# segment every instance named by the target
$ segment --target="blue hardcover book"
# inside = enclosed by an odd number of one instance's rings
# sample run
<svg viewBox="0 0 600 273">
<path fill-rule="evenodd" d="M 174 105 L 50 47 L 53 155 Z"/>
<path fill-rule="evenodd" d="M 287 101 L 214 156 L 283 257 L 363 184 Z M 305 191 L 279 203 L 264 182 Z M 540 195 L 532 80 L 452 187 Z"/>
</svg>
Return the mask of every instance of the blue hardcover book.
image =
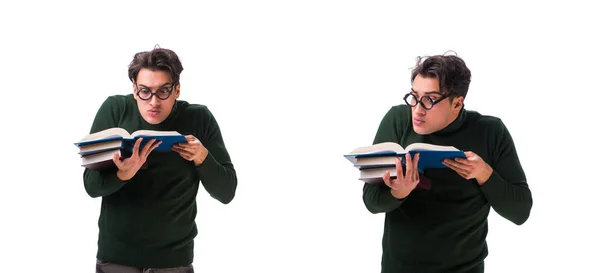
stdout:
<svg viewBox="0 0 600 273">
<path fill-rule="evenodd" d="M 111 128 L 88 135 L 79 141 L 74 143 L 80 150 L 81 155 L 94 153 L 103 150 L 118 148 L 128 150 L 126 149 L 132 150 L 136 141 L 140 138 L 143 139 L 139 149 L 142 149 L 146 143 L 152 139 L 163 142 L 153 151 L 171 151 L 172 146 L 178 143 L 187 142 L 185 136 L 175 131 L 165 131 L 139 130 L 130 134 L 124 128 Z M 92 147 L 99 147 L 96 149 Z"/>
<path fill-rule="evenodd" d="M 416 152 L 420 154 L 418 165 L 418 169 L 422 171 L 429 168 L 449 168 L 441 162 L 447 158 L 451 159 L 456 158 L 466 158 L 464 151 L 451 146 L 443 146 L 424 143 L 414 143 L 409 145 L 405 148 L 401 147 L 398 143 L 390 142 L 385 142 L 367 146 L 360 147 L 343 156 L 348 160 L 356 167 L 360 169 L 378 168 L 391 166 L 395 166 L 395 157 L 401 157 L 403 166 L 405 163 L 405 155 L 410 154 L 413 159 Z"/>
</svg>

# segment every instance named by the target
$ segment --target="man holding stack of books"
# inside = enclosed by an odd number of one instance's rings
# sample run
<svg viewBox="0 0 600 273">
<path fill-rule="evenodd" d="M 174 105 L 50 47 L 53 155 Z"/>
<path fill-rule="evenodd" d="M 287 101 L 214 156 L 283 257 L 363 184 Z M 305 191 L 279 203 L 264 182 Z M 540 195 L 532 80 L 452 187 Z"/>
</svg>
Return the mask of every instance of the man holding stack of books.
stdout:
<svg viewBox="0 0 600 273">
<path fill-rule="evenodd" d="M 464 156 L 450 157 L 436 161 L 436 157 L 445 153 L 424 151 L 394 158 L 395 170 L 384 170 L 380 176 L 381 183 L 370 182 L 364 183 L 363 200 L 367 209 L 373 213 L 385 213 L 381 273 L 417 272 L 476 273 L 484 272 L 484 260 L 488 254 L 486 239 L 488 228 L 487 218 L 491 208 L 504 218 L 518 225 L 525 223 L 529 216 L 532 205 L 532 196 L 511 135 L 501 119 L 464 109 L 464 103 L 471 80 L 471 73 L 462 59 L 454 55 L 438 55 L 419 59 L 411 75 L 412 88 L 404 96 L 405 104 L 393 106 L 383 117 L 375 137 L 373 149 L 388 145 L 387 151 L 420 143 L 452 147 L 464 152 Z M 397 148 L 389 143 L 398 143 Z M 420 167 L 435 166 L 431 168 Z"/>
<path fill-rule="evenodd" d="M 85 168 L 83 177 L 85 189 L 91 197 L 102 197 L 100 217 L 96 272 L 193 272 L 194 239 L 197 234 L 195 219 L 197 210 L 195 199 L 201 185 L 214 198 L 224 204 L 231 202 L 234 197 L 237 186 L 236 172 L 222 138 L 218 123 L 206 106 L 177 100 L 180 94 L 180 74 L 183 68 L 178 56 L 172 50 L 156 48 L 151 51 L 136 53 L 129 67 L 129 77 L 132 82 L 132 93 L 125 95 L 114 95 L 107 98 L 100 107 L 91 127 L 90 135 L 119 127 L 128 132 L 142 131 L 155 132 L 155 137 L 142 135 L 129 145 L 123 144 L 118 152 L 111 154 L 112 164 L 108 167 Z M 161 136 L 159 132 L 175 132 L 174 137 L 181 136 L 175 144 L 165 140 L 175 139 Z"/>
</svg>

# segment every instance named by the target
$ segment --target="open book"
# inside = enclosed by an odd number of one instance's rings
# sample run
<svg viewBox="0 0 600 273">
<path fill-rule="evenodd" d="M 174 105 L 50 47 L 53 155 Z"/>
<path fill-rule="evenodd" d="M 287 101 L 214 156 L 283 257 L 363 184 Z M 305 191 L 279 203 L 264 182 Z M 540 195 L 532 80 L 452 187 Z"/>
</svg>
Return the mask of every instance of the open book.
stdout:
<svg viewBox="0 0 600 273">
<path fill-rule="evenodd" d="M 443 146 L 424 143 L 413 143 L 404 148 L 397 143 L 391 142 L 385 142 L 356 148 L 344 156 L 347 159 L 359 169 L 395 166 L 395 158 L 400 157 L 403 165 L 405 161 L 404 155 L 409 154 L 414 158 L 414 153 L 419 153 L 418 169 L 422 170 L 428 168 L 448 168 L 441 162 L 447 158 L 466 158 L 464 152 L 452 146 Z"/>
<path fill-rule="evenodd" d="M 95 146 L 99 147 L 102 142 L 108 145 L 103 149 L 112 149 L 119 147 L 122 149 L 132 149 L 137 139 L 143 138 L 140 149 L 151 139 L 155 139 L 163 142 L 153 151 L 170 151 L 173 144 L 183 142 L 187 142 L 185 136 L 176 131 L 163 131 L 143 130 L 139 130 L 132 133 L 131 134 L 122 128 L 110 128 L 86 136 L 74 144 L 80 148 L 80 154 L 85 153 L 93 153 L 93 149 L 89 148 Z M 117 141 L 121 141 L 120 145 Z M 111 146 L 107 144 L 111 142 Z M 96 152 L 101 151 L 96 149 Z"/>
</svg>

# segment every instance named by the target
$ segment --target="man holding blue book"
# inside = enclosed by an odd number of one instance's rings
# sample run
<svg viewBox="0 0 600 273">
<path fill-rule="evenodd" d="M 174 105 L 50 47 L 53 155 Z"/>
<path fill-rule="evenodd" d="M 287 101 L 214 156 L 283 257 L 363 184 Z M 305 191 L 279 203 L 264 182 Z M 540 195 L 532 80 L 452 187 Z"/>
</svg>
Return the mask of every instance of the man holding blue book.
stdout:
<svg viewBox="0 0 600 273">
<path fill-rule="evenodd" d="M 214 198 L 226 205 L 234 198 L 237 186 L 236 172 L 224 143 L 217 121 L 206 106 L 177 100 L 180 94 L 180 77 L 183 67 L 176 53 L 168 49 L 156 48 L 151 51 L 136 53 L 129 67 L 129 77 L 132 82 L 132 93 L 127 95 L 114 95 L 107 98 L 100 107 L 93 122 L 90 134 L 111 128 L 122 128 L 129 132 L 140 130 L 175 131 L 185 135 L 187 142 L 174 144 L 170 151 L 154 151 L 161 141 L 137 139 L 130 155 L 124 158 L 114 154 L 114 168 L 99 170 L 85 169 L 83 177 L 86 192 L 92 197 L 103 197 L 98 225 L 99 233 L 96 271 L 105 273 L 124 272 L 193 272 L 194 239 L 197 234 L 195 219 L 197 210 L 195 201 L 200 185 Z"/>
<path fill-rule="evenodd" d="M 420 272 L 484 272 L 484 260 L 488 254 L 486 239 L 488 228 L 487 218 L 492 207 L 501 216 L 519 226 L 528 220 L 532 204 L 532 196 L 511 135 L 500 118 L 481 114 L 463 107 L 471 79 L 471 72 L 462 59 L 454 55 L 437 55 L 419 59 L 411 75 L 412 88 L 403 97 L 406 104 L 394 106 L 383 116 L 373 143 L 394 142 L 405 147 L 414 142 L 453 146 L 465 152 L 466 158 L 447 159 L 442 163 L 448 168 L 431 168 L 418 172 L 419 153 L 405 158 L 405 164 L 396 158 L 396 176 L 392 177 L 388 171 L 383 176 L 384 183 L 365 183 L 363 190 L 363 200 L 366 207 L 371 213 L 385 213 L 385 225 L 382 243 L 383 251 L 381 266 L 381 273 Z M 424 190 L 416 186 L 424 179 L 428 180 L 431 189 Z"/>
</svg>

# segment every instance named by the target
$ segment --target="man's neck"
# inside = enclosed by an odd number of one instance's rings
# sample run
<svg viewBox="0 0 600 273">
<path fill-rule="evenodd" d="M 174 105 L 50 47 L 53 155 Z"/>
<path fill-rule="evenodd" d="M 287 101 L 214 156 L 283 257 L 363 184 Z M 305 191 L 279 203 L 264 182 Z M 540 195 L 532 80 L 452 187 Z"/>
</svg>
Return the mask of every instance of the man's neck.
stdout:
<svg viewBox="0 0 600 273">
<path fill-rule="evenodd" d="M 455 131 L 461 127 L 463 122 L 464 122 L 465 116 L 465 110 L 463 106 L 460 111 L 455 114 L 453 114 L 453 116 L 448 123 L 443 129 L 439 130 L 433 134 L 444 134 L 451 133 Z"/>
</svg>

